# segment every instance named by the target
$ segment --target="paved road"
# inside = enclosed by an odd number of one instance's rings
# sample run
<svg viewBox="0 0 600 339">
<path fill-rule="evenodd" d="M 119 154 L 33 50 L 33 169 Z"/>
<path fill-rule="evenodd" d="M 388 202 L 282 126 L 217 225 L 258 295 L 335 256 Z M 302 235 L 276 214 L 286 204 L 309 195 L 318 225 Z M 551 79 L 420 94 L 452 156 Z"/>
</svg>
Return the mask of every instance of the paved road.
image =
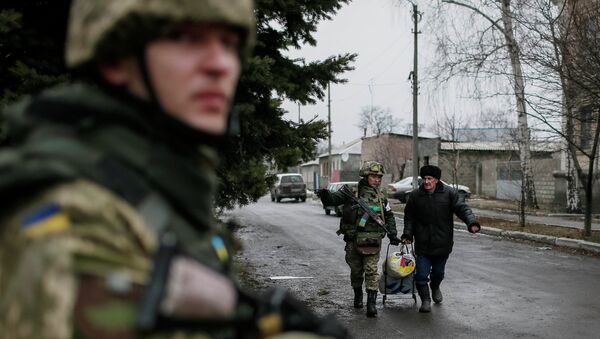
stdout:
<svg viewBox="0 0 600 339">
<path fill-rule="evenodd" d="M 261 288 L 275 285 L 284 286 L 311 305 L 319 313 L 334 313 L 349 327 L 356 338 L 390 338 L 413 337 L 440 338 L 596 338 L 600 332 L 600 296 L 598 292 L 600 277 L 600 258 L 573 255 L 563 252 L 483 235 L 474 235 L 464 232 L 455 232 L 455 249 L 448 263 L 446 279 L 442 286 L 445 296 L 444 304 L 434 306 L 431 314 L 419 314 L 410 296 L 402 295 L 389 296 L 385 308 L 378 297 L 378 319 L 366 319 L 363 309 L 358 311 L 351 308 L 352 291 L 349 285 L 349 270 L 344 262 L 343 241 L 335 235 L 339 219 L 333 216 L 326 216 L 318 203 L 271 203 L 267 197 L 257 203 L 231 212 L 225 216 L 237 219 L 243 226 L 238 233 L 245 245 L 239 261 L 252 273 L 251 284 Z M 293 276 L 301 279 L 270 280 L 281 276 Z"/>
</svg>

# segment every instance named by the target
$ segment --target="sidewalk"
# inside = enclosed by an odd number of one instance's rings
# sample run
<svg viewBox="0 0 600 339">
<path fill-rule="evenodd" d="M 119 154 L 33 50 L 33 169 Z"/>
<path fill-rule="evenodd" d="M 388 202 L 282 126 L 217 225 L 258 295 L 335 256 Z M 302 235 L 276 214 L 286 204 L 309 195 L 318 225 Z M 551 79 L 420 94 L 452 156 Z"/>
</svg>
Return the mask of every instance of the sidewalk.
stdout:
<svg viewBox="0 0 600 339">
<path fill-rule="evenodd" d="M 537 242 L 549 245 L 565 247 L 575 249 L 581 249 L 595 253 L 600 255 L 600 243 L 592 242 L 584 240 L 561 237 L 510 230 L 507 230 L 483 225 L 480 233 L 492 236 L 499 236 L 503 237 Z M 531 223 L 577 229 L 583 229 L 583 219 L 579 220 L 580 216 L 570 215 L 557 215 L 536 211 L 536 214 L 526 214 L 526 222 Z M 468 202 L 476 216 L 486 217 L 518 223 L 519 217 L 517 212 L 506 209 L 483 209 L 472 206 L 481 204 Z M 596 217 L 592 223 L 592 231 L 600 231 L 600 223 Z M 467 232 L 463 223 L 455 223 L 455 230 Z M 398 218 L 403 218 L 403 212 L 394 212 Z"/>
</svg>

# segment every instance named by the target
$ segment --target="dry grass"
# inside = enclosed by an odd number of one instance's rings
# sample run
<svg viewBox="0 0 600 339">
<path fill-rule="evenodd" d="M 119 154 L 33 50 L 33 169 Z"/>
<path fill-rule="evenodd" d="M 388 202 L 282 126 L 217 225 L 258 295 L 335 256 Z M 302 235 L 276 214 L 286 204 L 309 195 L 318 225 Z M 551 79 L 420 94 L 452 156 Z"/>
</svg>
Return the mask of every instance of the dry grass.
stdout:
<svg viewBox="0 0 600 339">
<path fill-rule="evenodd" d="M 579 229 L 575 229 L 571 228 L 528 223 L 523 227 L 519 226 L 517 223 L 510 221 L 486 217 L 480 217 L 479 220 L 482 225 L 506 230 L 519 231 L 528 233 L 537 234 L 583 240 L 600 243 L 600 231 L 592 231 L 592 235 L 589 237 L 584 236 L 583 231 Z"/>
</svg>

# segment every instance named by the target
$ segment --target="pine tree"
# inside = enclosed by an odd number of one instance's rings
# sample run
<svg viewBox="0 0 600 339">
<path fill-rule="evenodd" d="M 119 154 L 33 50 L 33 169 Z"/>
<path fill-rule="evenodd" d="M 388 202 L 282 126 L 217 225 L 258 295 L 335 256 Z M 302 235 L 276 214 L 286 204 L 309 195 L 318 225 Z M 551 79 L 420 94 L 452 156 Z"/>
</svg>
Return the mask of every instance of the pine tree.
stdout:
<svg viewBox="0 0 600 339">
<path fill-rule="evenodd" d="M 63 55 L 69 1 L 2 0 L 0 7 L 0 108 L 26 94 L 34 94 L 47 87 L 57 83 L 66 81 L 68 77 L 64 66 Z"/>
<path fill-rule="evenodd" d="M 280 170 L 296 165 L 300 162 L 314 159 L 317 142 L 327 137 L 326 121 L 312 121 L 299 124 L 281 119 L 285 113 L 281 108 L 281 99 L 286 98 L 304 104 L 310 104 L 324 98 L 327 84 L 342 82 L 338 77 L 343 72 L 351 69 L 350 64 L 355 58 L 354 53 L 335 56 L 319 61 L 307 63 L 303 60 L 291 59 L 282 53 L 292 48 L 300 48 L 304 44 L 315 45 L 314 33 L 320 21 L 327 20 L 349 0 L 310 1 L 285 0 L 281 1 L 263 0 L 257 2 L 258 42 L 248 68 L 243 77 L 237 93 L 240 100 L 241 136 L 226 149 L 221 175 L 224 184 L 217 204 L 222 207 L 230 207 L 234 204 L 246 204 L 259 198 L 267 191 L 269 182 L 265 180 L 266 162 L 274 162 Z"/>
</svg>

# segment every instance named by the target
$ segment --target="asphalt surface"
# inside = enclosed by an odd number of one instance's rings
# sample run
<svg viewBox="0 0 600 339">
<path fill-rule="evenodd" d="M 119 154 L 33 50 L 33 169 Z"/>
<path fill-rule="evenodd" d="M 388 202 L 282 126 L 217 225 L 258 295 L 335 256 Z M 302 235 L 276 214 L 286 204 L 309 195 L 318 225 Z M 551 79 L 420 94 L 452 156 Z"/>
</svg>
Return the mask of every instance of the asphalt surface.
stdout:
<svg viewBox="0 0 600 339">
<path fill-rule="evenodd" d="M 363 310 L 352 309 L 352 291 L 349 285 L 349 270 L 344 261 L 343 240 L 335 235 L 340 218 L 325 215 L 320 205 L 315 202 L 299 203 L 293 202 L 273 203 L 266 197 L 255 204 L 227 213 L 224 217 L 236 219 L 241 226 L 237 233 L 245 247 L 237 258 L 247 273 L 244 283 L 248 287 L 261 290 L 273 286 L 282 286 L 307 303 L 319 314 L 334 313 L 351 331 L 355 338 L 402 338 L 406 337 L 439 338 L 598 338 L 600 331 L 600 294 L 597 293 L 600 279 L 600 259 L 596 257 L 580 256 L 546 246 L 510 241 L 503 238 L 481 234 L 473 235 L 466 232 L 455 231 L 455 246 L 447 265 L 446 278 L 442 286 L 445 302 L 434 306 L 431 314 L 420 314 L 410 295 L 388 295 L 385 307 L 379 294 L 377 304 L 379 314 L 376 319 L 366 318 Z M 401 219 L 397 219 L 401 231 Z"/>
</svg>

